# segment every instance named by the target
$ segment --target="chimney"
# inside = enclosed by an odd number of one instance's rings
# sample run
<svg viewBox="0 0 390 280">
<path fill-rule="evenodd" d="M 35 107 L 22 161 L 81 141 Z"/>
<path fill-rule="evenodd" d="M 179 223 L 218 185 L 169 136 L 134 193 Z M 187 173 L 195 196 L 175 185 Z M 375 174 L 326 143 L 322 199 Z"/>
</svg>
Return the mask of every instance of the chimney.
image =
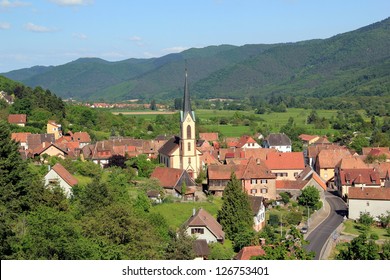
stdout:
<svg viewBox="0 0 390 280">
<path fill-rule="evenodd" d="M 192 216 L 195 216 L 196 212 L 196 209 L 194 208 L 193 207 Z"/>
<path fill-rule="evenodd" d="M 261 238 L 259 239 L 260 243 L 260 246 L 264 246 L 266 242 L 265 239 L 266 238 Z"/>
<path fill-rule="evenodd" d="M 51 166 L 49 164 L 48 166 L 48 171 L 52 170 L 51 169 Z"/>
</svg>

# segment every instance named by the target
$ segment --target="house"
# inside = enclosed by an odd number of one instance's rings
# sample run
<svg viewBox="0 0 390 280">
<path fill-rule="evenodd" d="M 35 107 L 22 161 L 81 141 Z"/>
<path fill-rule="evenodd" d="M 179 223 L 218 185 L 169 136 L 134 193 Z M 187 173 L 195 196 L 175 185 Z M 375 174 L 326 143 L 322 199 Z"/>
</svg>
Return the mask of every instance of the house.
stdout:
<svg viewBox="0 0 390 280">
<path fill-rule="evenodd" d="M 195 260 L 207 260 L 210 254 L 210 249 L 208 245 L 207 240 L 203 239 L 198 239 L 193 242 L 193 249 L 195 253 L 196 257 Z"/>
<path fill-rule="evenodd" d="M 55 143 L 55 139 L 54 134 L 29 134 L 28 133 L 27 138 L 26 148 L 32 150 L 36 150 L 37 148 L 41 148 L 43 143 Z"/>
<path fill-rule="evenodd" d="M 297 137 L 304 143 L 302 144 L 307 146 L 310 145 L 314 143 L 318 140 L 320 139 L 320 137 L 316 135 L 315 135 L 302 134 Z"/>
<path fill-rule="evenodd" d="M 306 166 L 304 170 L 296 177 L 296 180 L 280 180 L 276 181 L 276 188 L 277 194 L 284 192 L 289 193 L 292 199 L 296 199 L 301 193 L 303 189 L 309 186 L 315 186 L 319 191 L 321 198 L 324 198 L 327 187 L 325 181 L 321 179 L 319 175 L 309 166 Z"/>
<path fill-rule="evenodd" d="M 276 180 L 295 180 L 298 175 L 305 169 L 304 157 L 302 152 L 275 152 L 273 153 L 268 153 L 265 163 L 272 172 L 276 177 Z"/>
<path fill-rule="evenodd" d="M 320 151 L 317 156 L 315 167 L 316 172 L 320 175 L 321 178 L 327 182 L 327 184 L 332 184 L 334 179 L 336 166 L 341 160 L 352 156 L 349 150 L 342 149 L 330 150 L 326 149 Z"/>
<path fill-rule="evenodd" d="M 91 143 L 91 139 L 89 134 L 87 132 L 83 132 L 79 131 L 81 132 L 76 132 L 72 134 L 72 140 L 79 143 L 79 148 L 83 148 L 85 146 L 90 144 Z"/>
<path fill-rule="evenodd" d="M 347 147 L 338 145 L 339 144 L 332 144 L 328 143 L 330 144 L 315 144 L 308 146 L 306 151 L 305 156 L 306 163 L 308 163 L 311 167 L 315 169 L 316 165 L 316 162 L 318 154 L 323 150 L 348 150 Z"/>
<path fill-rule="evenodd" d="M 36 156 L 38 156 L 42 159 L 44 155 L 61 158 L 64 159 L 68 154 L 68 152 L 64 150 L 57 145 L 52 143 L 44 142 L 43 142 L 41 147 L 38 147 L 32 151 L 32 155 L 35 157 Z"/>
<path fill-rule="evenodd" d="M 252 257 L 261 256 L 265 255 L 266 254 L 262 246 L 246 246 L 245 248 L 244 246 L 234 258 L 234 260 L 251 260 Z"/>
<path fill-rule="evenodd" d="M 148 198 L 153 202 L 157 204 L 162 203 L 162 199 L 161 194 L 159 191 L 155 190 L 149 190 L 147 193 Z"/>
<path fill-rule="evenodd" d="M 271 133 L 264 139 L 263 143 L 263 147 L 266 148 L 274 148 L 281 152 L 291 152 L 292 150 L 292 143 L 288 136 L 283 133 Z"/>
<path fill-rule="evenodd" d="M 385 161 L 390 162 L 390 148 L 388 147 L 363 147 L 362 150 L 363 158 L 365 159 L 369 159 L 373 160 L 380 159 L 382 158 L 384 162 Z"/>
<path fill-rule="evenodd" d="M 196 211 L 194 209 L 191 217 L 185 222 L 184 227 L 188 235 L 193 236 L 197 239 L 205 239 L 209 245 L 209 243 L 219 242 L 223 243 L 225 239 L 225 234 L 221 226 L 213 216 L 204 209 L 201 208 Z"/>
<path fill-rule="evenodd" d="M 44 177 L 45 181 L 45 186 L 48 187 L 52 187 L 57 185 L 61 187 L 68 198 L 71 196 L 72 192 L 72 187 L 78 184 L 78 180 L 67 171 L 60 163 L 56 163 Z"/>
<path fill-rule="evenodd" d="M 6 92 L 2 91 L 0 91 L 0 99 L 4 100 L 7 104 L 12 105 L 14 102 L 14 97 L 12 95 L 8 95 Z"/>
<path fill-rule="evenodd" d="M 27 121 L 27 115 L 25 114 L 9 114 L 8 117 L 8 123 L 16 125 L 23 127 L 26 125 Z"/>
<path fill-rule="evenodd" d="M 336 174 L 335 182 L 340 196 L 344 198 L 349 197 L 349 193 L 351 189 L 356 188 L 364 187 L 376 188 L 380 188 L 381 186 L 380 176 L 378 171 L 374 169 L 364 168 L 366 169 L 340 169 Z"/>
<path fill-rule="evenodd" d="M 264 227 L 266 222 L 265 217 L 265 211 L 264 198 L 260 196 L 250 196 L 248 197 L 252 211 L 253 217 L 253 226 L 254 230 L 258 232 L 259 231 Z"/>
<path fill-rule="evenodd" d="M 28 132 L 16 132 L 11 134 L 11 139 L 15 141 L 16 142 L 18 142 L 20 147 L 24 150 L 28 149 L 27 148 L 27 136 L 32 133 Z"/>
<path fill-rule="evenodd" d="M 390 180 L 390 162 L 376 162 L 371 165 L 371 166 L 376 169 L 379 173 L 381 184 L 382 187 L 384 187 L 386 182 Z"/>
<path fill-rule="evenodd" d="M 353 188 L 350 188 L 348 194 L 348 207 L 349 213 L 348 215 L 349 219 L 358 219 L 361 213 L 369 213 L 377 221 L 377 217 L 383 214 L 386 215 L 388 210 L 390 212 L 390 188 L 383 187 L 379 188 L 361 187 L 357 187 Z"/>
<path fill-rule="evenodd" d="M 199 133 L 199 138 L 200 140 L 204 140 L 210 142 L 218 141 L 219 139 L 219 134 L 217 133 Z"/>
<path fill-rule="evenodd" d="M 230 180 L 232 172 L 234 172 L 237 179 L 241 181 L 243 190 L 249 195 L 254 196 L 261 196 L 267 199 L 276 199 L 276 193 L 275 176 L 263 161 L 253 158 L 248 159 L 244 159 L 238 162 L 225 165 L 215 165 L 209 166 L 207 171 L 208 187 L 208 192 L 218 196 L 222 196 L 226 186 Z"/>
<path fill-rule="evenodd" d="M 252 149 L 238 148 L 232 147 L 234 148 L 224 148 L 219 150 L 219 158 L 220 162 L 227 163 L 232 159 L 248 159 L 252 157 L 256 159 L 259 159 L 263 161 L 266 160 L 268 153 L 275 152 L 277 152 L 277 150 L 272 148 L 270 149 L 265 149 L 261 148 L 257 149 Z"/>
<path fill-rule="evenodd" d="M 55 140 L 59 139 L 62 135 L 62 128 L 61 124 L 57 124 L 54 120 L 49 120 L 47 124 L 47 133 L 50 134 L 54 134 Z"/>
<path fill-rule="evenodd" d="M 261 147 L 253 138 L 247 135 L 242 135 L 244 136 L 241 136 L 236 145 L 236 148 L 249 149 L 260 149 Z"/>
<path fill-rule="evenodd" d="M 167 193 L 179 197 L 184 197 L 185 200 L 194 200 L 195 198 L 196 184 L 186 170 L 164 167 L 156 167 L 149 178 L 155 178 L 160 182 L 160 186 L 164 188 Z M 183 184 L 186 188 L 186 192 L 182 193 Z"/>
</svg>

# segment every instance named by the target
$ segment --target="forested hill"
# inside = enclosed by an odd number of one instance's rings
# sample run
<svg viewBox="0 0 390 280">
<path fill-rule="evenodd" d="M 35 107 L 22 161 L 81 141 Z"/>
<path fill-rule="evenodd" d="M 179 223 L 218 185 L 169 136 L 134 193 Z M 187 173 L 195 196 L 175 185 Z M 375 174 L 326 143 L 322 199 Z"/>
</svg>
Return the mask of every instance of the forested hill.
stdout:
<svg viewBox="0 0 390 280">
<path fill-rule="evenodd" d="M 164 99 L 180 96 L 182 92 L 185 60 L 187 61 L 191 93 L 198 98 L 226 97 L 235 98 L 246 96 L 269 97 L 289 95 L 311 97 L 354 96 L 390 96 L 390 18 L 353 31 L 337 35 L 327 39 L 319 39 L 300 42 L 268 45 L 260 44 L 245 45 L 240 47 L 228 45 L 214 46 L 197 49 L 193 48 L 177 54 L 170 54 L 159 58 L 143 59 L 132 59 L 116 62 L 110 62 L 96 58 L 83 58 L 63 65 L 52 67 L 36 67 L 3 73 L 7 77 L 33 87 L 38 86 L 49 89 L 64 98 L 72 97 L 77 99 L 115 101 L 137 98 L 154 99 Z M 261 38 L 254 38 L 253 41 L 261 41 Z"/>
</svg>

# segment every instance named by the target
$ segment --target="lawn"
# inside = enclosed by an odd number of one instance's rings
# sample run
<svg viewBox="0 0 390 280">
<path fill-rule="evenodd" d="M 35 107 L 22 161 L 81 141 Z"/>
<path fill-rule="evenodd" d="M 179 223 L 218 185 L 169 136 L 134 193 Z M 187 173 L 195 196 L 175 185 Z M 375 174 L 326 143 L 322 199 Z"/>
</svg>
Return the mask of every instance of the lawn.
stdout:
<svg viewBox="0 0 390 280">
<path fill-rule="evenodd" d="M 344 222 L 345 229 L 344 227 L 343 233 L 346 234 L 356 235 L 357 236 L 362 233 L 362 230 L 359 229 L 358 225 L 359 224 L 352 220 L 348 220 Z M 376 233 L 379 237 L 379 239 L 389 239 L 390 237 L 387 233 L 385 229 L 374 226 L 371 226 L 368 234 Z"/>
<path fill-rule="evenodd" d="M 217 213 L 221 206 L 222 202 L 220 198 L 214 198 L 213 202 L 176 202 L 159 204 L 152 207 L 151 212 L 160 213 L 166 220 L 169 225 L 175 228 L 179 228 L 191 216 L 194 208 L 196 209 L 202 208 L 209 212 L 209 213 L 215 217 L 217 216 Z"/>
</svg>

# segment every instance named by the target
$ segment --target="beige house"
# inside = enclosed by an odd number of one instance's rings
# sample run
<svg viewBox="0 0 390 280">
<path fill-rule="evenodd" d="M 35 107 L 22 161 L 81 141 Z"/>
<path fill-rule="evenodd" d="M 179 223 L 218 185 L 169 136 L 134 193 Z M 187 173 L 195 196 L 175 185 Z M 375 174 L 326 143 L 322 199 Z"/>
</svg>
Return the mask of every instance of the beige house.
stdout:
<svg viewBox="0 0 390 280">
<path fill-rule="evenodd" d="M 319 175 L 321 178 L 327 182 L 331 181 L 333 182 L 335 174 L 335 170 L 336 166 L 341 160 L 345 158 L 352 157 L 352 156 L 349 150 L 339 149 L 337 150 L 322 150 L 318 153 L 315 165 L 315 170 Z"/>
<path fill-rule="evenodd" d="M 253 215 L 253 229 L 258 232 L 259 231 L 264 227 L 266 223 L 265 216 L 266 209 L 265 208 L 264 202 L 264 198 L 260 196 L 249 196 L 249 200 Z"/>
<path fill-rule="evenodd" d="M 61 124 L 58 124 L 54 121 L 53 120 L 49 120 L 47 124 L 47 133 L 50 134 L 54 134 L 55 140 L 59 139 L 62 135 L 62 128 Z"/>
<path fill-rule="evenodd" d="M 276 180 L 296 180 L 296 178 L 305 168 L 304 156 L 302 152 L 275 152 L 273 153 L 268 153 L 265 163 L 275 176 L 276 176 Z"/>
<path fill-rule="evenodd" d="M 68 153 L 56 145 L 52 143 L 44 142 L 41 147 L 38 148 L 33 151 L 33 155 L 36 156 L 43 158 L 44 155 L 62 158 L 64 160 Z"/>
<path fill-rule="evenodd" d="M 387 215 L 387 211 L 390 211 L 390 188 L 383 188 L 385 187 L 377 188 L 363 187 L 361 188 L 350 188 L 348 197 L 349 219 L 358 219 L 362 213 L 368 213 L 377 220 L 377 217 L 383 214 Z"/>
<path fill-rule="evenodd" d="M 204 209 L 200 208 L 197 212 L 194 208 L 192 216 L 188 219 L 184 225 L 187 234 L 196 238 L 197 239 L 205 239 L 209 243 L 219 242 L 223 243 L 225 238 L 225 234 L 221 226 L 213 216 Z"/>
<path fill-rule="evenodd" d="M 48 187 L 53 187 L 57 185 L 61 187 L 68 198 L 71 196 L 72 192 L 72 187 L 78 184 L 78 180 L 69 173 L 61 164 L 57 163 L 50 170 L 45 176 L 45 186 Z"/>
</svg>

